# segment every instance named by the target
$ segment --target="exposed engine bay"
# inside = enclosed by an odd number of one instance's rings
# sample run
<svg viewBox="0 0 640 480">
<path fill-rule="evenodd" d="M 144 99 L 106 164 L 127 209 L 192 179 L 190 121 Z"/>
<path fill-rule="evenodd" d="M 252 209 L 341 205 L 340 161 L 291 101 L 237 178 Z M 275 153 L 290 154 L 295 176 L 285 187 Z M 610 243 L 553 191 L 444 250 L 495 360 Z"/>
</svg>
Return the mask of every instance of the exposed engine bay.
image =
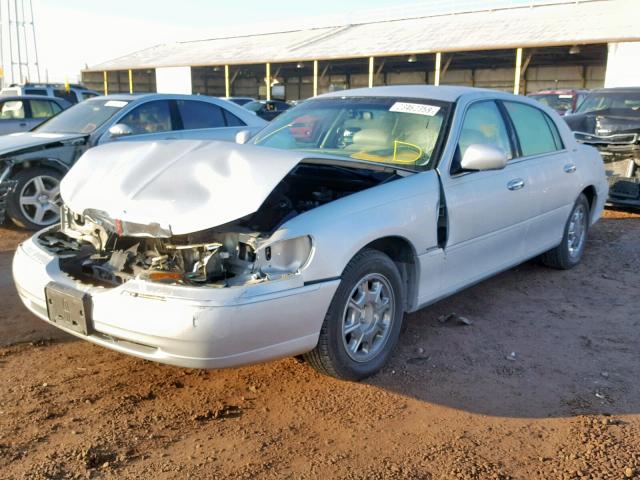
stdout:
<svg viewBox="0 0 640 480">
<path fill-rule="evenodd" d="M 170 231 L 156 224 L 146 225 L 132 224 L 109 218 L 99 211 L 89 210 L 79 214 L 63 206 L 60 227 L 45 231 L 36 238 L 41 246 L 58 257 L 60 269 L 76 280 L 86 284 L 115 287 L 135 278 L 164 283 L 203 286 L 224 287 L 249 284 L 281 278 L 295 274 L 308 260 L 312 250 L 311 239 L 306 236 L 269 243 L 269 237 L 285 222 L 305 212 L 349 195 L 398 178 L 397 170 L 386 167 L 356 167 L 304 162 L 295 167 L 281 181 L 255 213 L 232 222 L 210 229 L 183 235 L 172 235 Z"/>
</svg>

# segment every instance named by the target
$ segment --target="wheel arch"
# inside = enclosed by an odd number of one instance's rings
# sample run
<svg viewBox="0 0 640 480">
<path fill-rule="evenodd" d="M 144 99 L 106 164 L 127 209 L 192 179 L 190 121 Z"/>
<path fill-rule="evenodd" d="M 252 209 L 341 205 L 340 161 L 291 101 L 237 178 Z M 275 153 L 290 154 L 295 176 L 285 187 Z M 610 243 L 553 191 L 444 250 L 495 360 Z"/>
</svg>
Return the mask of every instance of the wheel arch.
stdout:
<svg viewBox="0 0 640 480">
<path fill-rule="evenodd" d="M 597 214 L 596 209 L 598 199 L 597 192 L 596 188 L 592 185 L 588 185 L 588 186 L 584 188 L 581 192 L 586 197 L 589 207 L 589 220 L 590 218 L 589 225 L 591 226 L 597 219 L 598 212 Z"/>
<path fill-rule="evenodd" d="M 366 249 L 371 249 L 379 251 L 389 256 L 396 265 L 402 278 L 405 289 L 403 302 L 405 311 L 409 310 L 414 301 L 417 291 L 418 270 L 416 250 L 409 240 L 401 236 L 385 236 L 372 241 L 359 250 L 358 253 Z"/>
<path fill-rule="evenodd" d="M 22 171 L 31 168 L 43 167 L 52 169 L 64 176 L 68 171 L 70 167 L 60 160 L 55 158 L 50 158 L 45 157 L 41 158 L 35 158 L 17 162 L 13 164 L 11 171 L 10 178 Z"/>
<path fill-rule="evenodd" d="M 584 194 L 587 199 L 589 203 L 589 205 L 590 211 L 593 211 L 593 207 L 594 207 L 597 196 L 597 193 L 595 188 L 593 185 L 589 185 L 581 191 L 581 194 Z"/>
</svg>

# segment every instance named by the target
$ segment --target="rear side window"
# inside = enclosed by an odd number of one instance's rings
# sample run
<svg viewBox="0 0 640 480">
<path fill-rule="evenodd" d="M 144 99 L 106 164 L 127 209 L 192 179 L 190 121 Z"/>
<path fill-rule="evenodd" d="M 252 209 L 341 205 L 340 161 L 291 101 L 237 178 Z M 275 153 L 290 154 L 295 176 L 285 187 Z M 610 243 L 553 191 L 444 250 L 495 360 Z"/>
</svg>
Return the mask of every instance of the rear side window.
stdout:
<svg viewBox="0 0 640 480">
<path fill-rule="evenodd" d="M 473 104 L 469 107 L 465 115 L 458 144 L 460 160 L 468 147 L 473 144 L 479 144 L 488 145 L 502 149 L 507 154 L 507 158 L 512 158 L 512 151 L 509 139 L 509 135 L 502 116 L 498 107 L 494 101 L 482 101 Z"/>
<path fill-rule="evenodd" d="M 31 112 L 32 118 L 47 118 L 51 117 L 57 113 L 61 111 L 61 107 L 54 102 L 46 100 L 30 100 Z"/>
<path fill-rule="evenodd" d="M 25 110 L 23 101 L 19 100 L 11 100 L 3 102 L 0 106 L 0 119 L 6 120 L 15 119 L 25 119 Z"/>
<path fill-rule="evenodd" d="M 240 126 L 245 126 L 246 124 L 235 115 L 225 109 L 222 109 L 223 113 L 226 123 L 226 125 L 231 127 Z"/>
<path fill-rule="evenodd" d="M 515 102 L 503 102 L 506 109 L 513 123 L 520 145 L 523 156 L 530 156 L 543 154 L 559 150 L 563 148 L 560 136 L 554 123 L 545 113 L 538 109 L 529 105 Z"/>
<path fill-rule="evenodd" d="M 210 103 L 190 100 L 177 100 L 176 102 L 182 121 L 184 130 L 224 127 L 225 122 L 221 108 L 216 105 Z"/>
</svg>

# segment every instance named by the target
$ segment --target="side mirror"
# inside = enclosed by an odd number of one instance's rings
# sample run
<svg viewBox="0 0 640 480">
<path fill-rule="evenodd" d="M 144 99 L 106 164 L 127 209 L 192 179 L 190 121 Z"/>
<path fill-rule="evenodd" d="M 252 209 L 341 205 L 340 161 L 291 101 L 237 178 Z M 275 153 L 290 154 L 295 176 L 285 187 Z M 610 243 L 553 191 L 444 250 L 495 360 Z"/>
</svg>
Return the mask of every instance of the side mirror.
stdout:
<svg viewBox="0 0 640 480">
<path fill-rule="evenodd" d="M 484 144 L 472 144 L 467 147 L 462 159 L 460 166 L 463 170 L 481 171 L 490 170 L 497 170 L 502 169 L 506 166 L 507 160 L 507 155 L 505 151 L 500 148 Z"/>
<path fill-rule="evenodd" d="M 133 131 L 131 127 L 123 123 L 119 123 L 109 127 L 108 131 L 112 138 L 116 138 L 124 136 L 132 135 Z"/>
<path fill-rule="evenodd" d="M 235 143 L 240 144 L 245 144 L 252 136 L 252 132 L 249 130 L 241 130 L 236 133 L 235 138 Z"/>
</svg>

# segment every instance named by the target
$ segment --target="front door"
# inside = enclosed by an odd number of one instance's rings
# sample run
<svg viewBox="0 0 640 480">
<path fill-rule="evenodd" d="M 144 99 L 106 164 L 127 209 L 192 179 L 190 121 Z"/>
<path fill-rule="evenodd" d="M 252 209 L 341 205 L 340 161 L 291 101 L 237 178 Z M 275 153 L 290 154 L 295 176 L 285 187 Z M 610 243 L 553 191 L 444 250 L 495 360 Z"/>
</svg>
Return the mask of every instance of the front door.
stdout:
<svg viewBox="0 0 640 480">
<path fill-rule="evenodd" d="M 119 119 L 112 121 L 112 124 L 123 124 L 130 128 L 132 134 L 124 136 L 117 137 L 117 141 L 169 140 L 181 138 L 182 130 L 178 124 L 177 118 L 177 114 L 171 100 L 154 100 L 143 103 L 132 110 Z"/>
</svg>

